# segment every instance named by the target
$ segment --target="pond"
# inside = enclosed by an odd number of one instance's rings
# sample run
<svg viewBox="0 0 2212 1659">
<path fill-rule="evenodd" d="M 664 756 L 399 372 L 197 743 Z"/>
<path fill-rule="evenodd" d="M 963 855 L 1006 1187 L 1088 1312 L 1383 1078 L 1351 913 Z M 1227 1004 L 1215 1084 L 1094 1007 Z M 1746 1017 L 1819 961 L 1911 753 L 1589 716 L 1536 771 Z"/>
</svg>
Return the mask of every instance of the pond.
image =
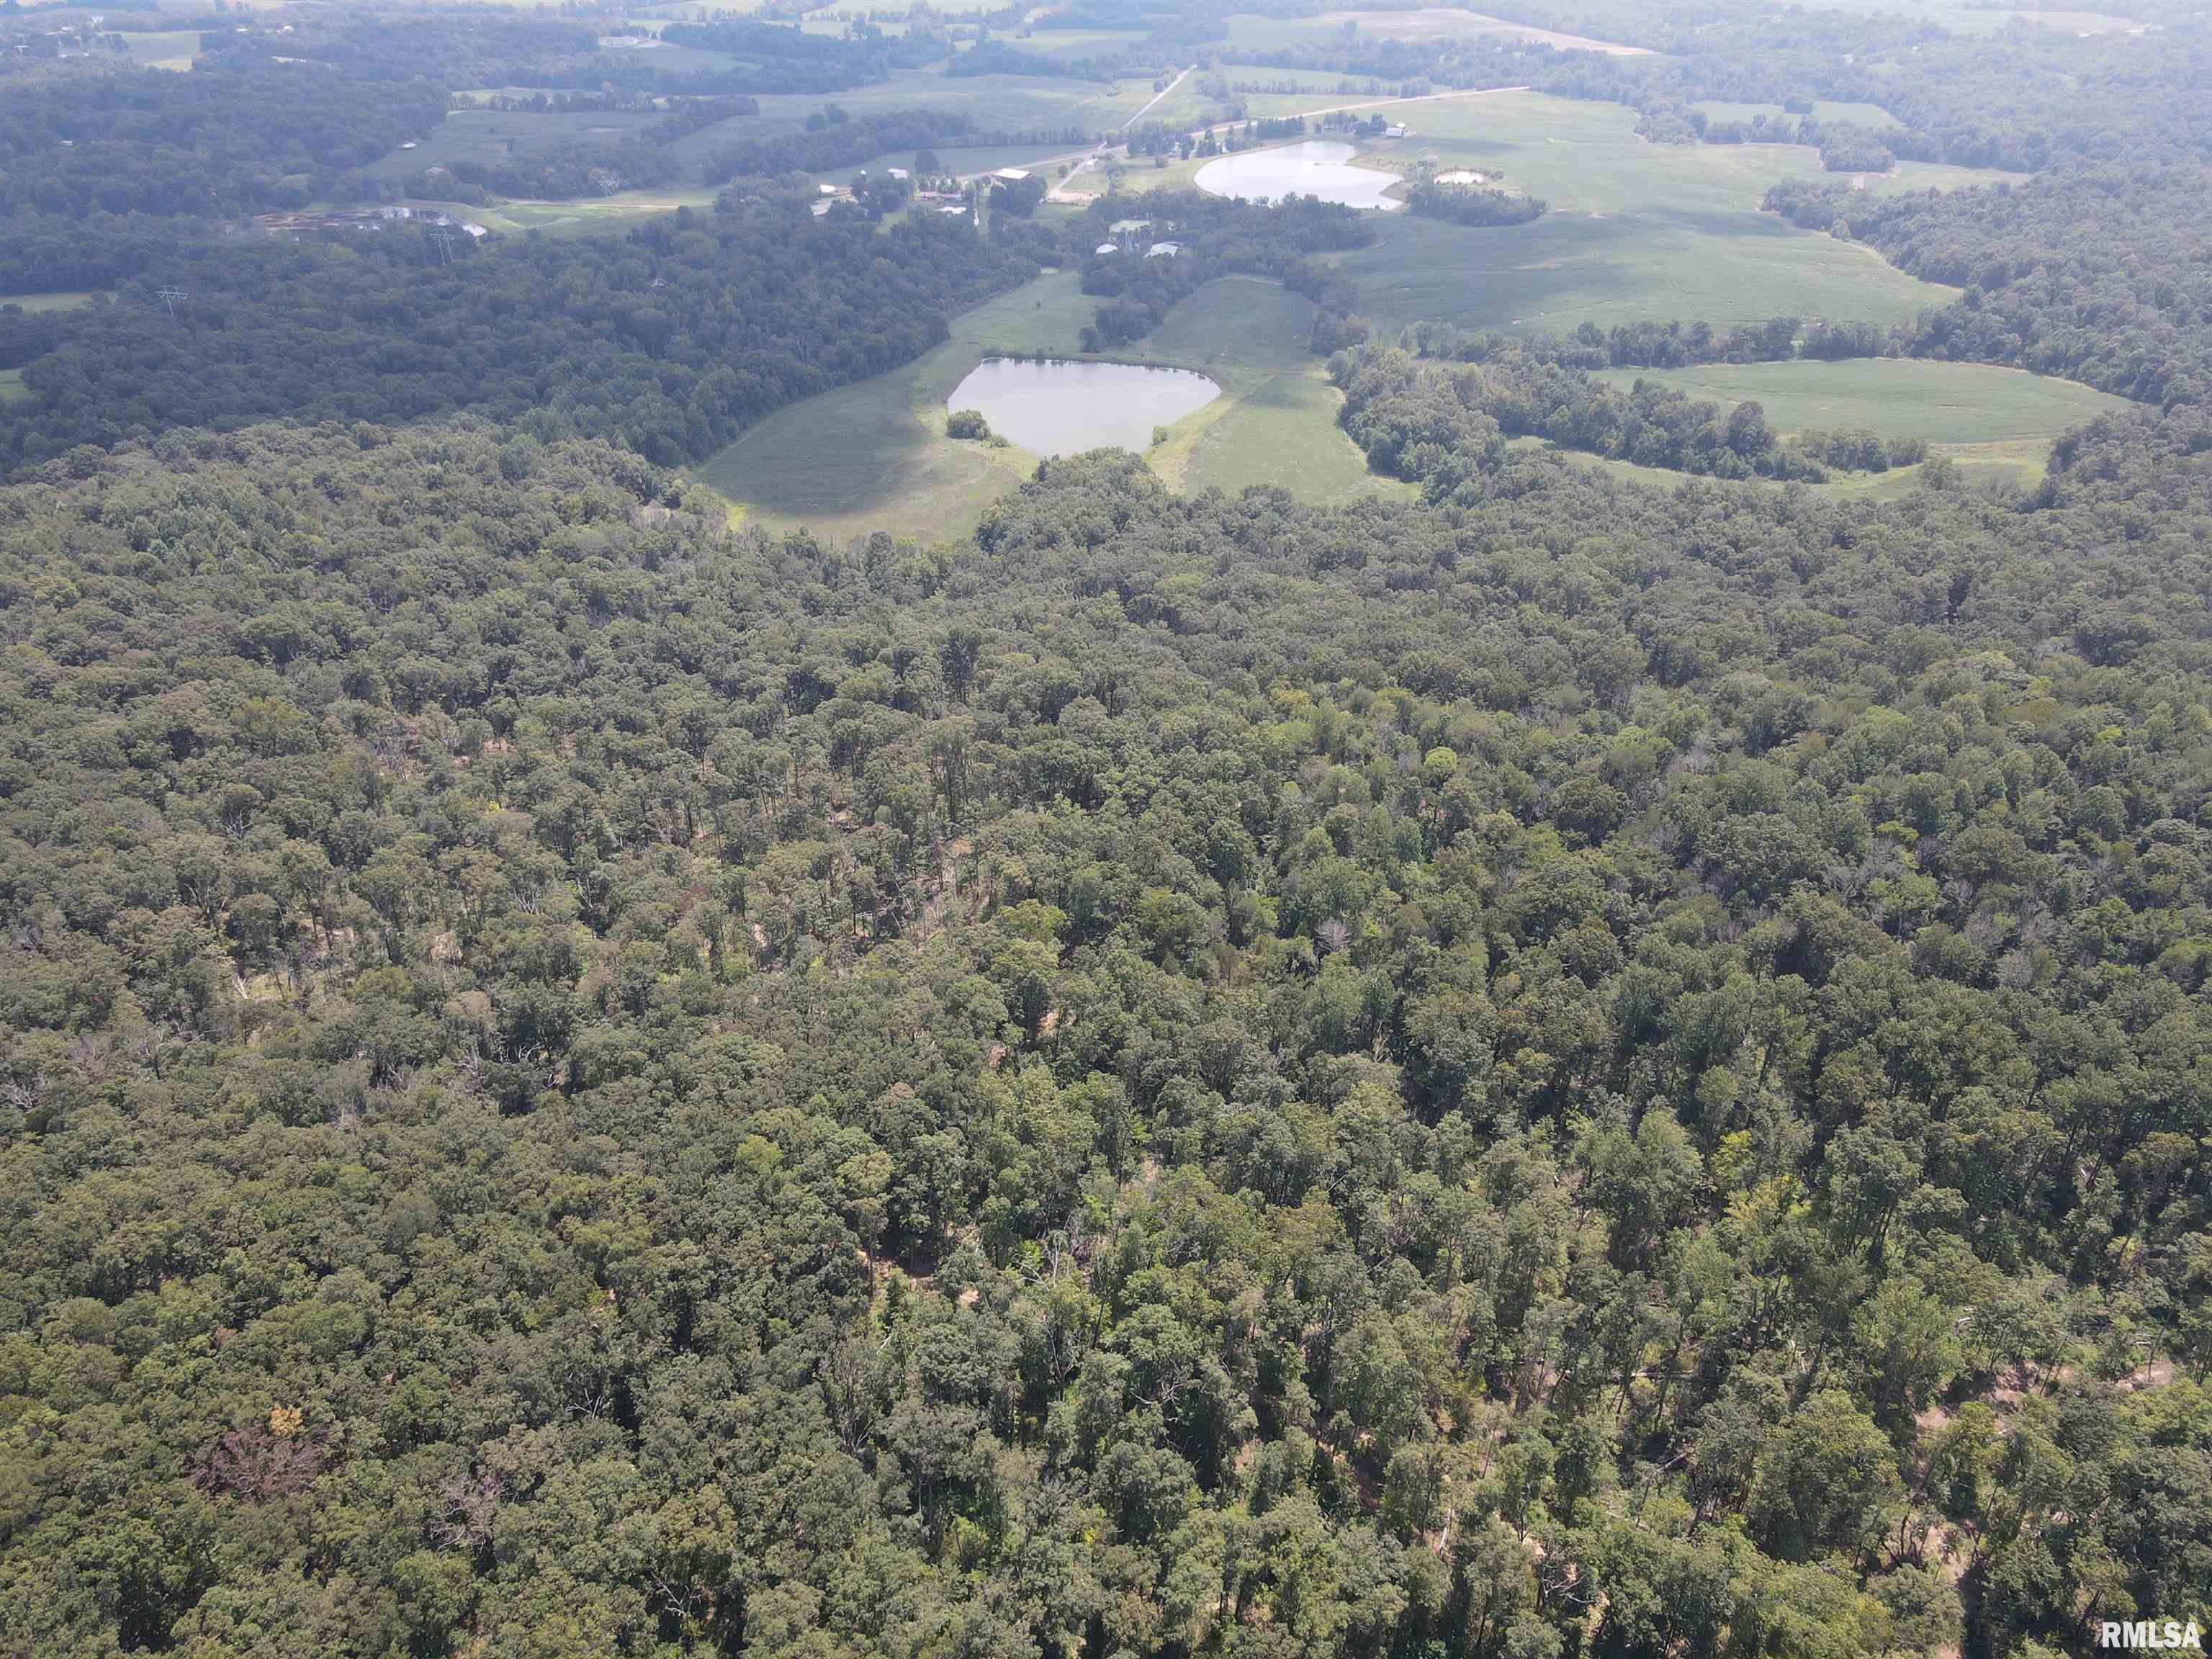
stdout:
<svg viewBox="0 0 2212 1659">
<path fill-rule="evenodd" d="M 1359 209 L 1395 210 L 1403 204 L 1383 193 L 1401 180 L 1397 174 L 1347 165 L 1356 152 L 1351 144 L 1310 139 L 1285 146 L 1239 154 L 1206 163 L 1194 176 L 1197 187 L 1210 193 L 1254 201 L 1273 200 L 1290 194 L 1306 195 Z"/>
<path fill-rule="evenodd" d="M 976 410 L 985 416 L 993 432 L 1020 447 L 1041 455 L 1071 454 L 1111 446 L 1141 453 L 1151 447 L 1154 427 L 1170 423 L 1220 395 L 1215 381 L 1191 371 L 1113 362 L 988 358 L 963 380 L 947 401 L 947 410 Z"/>
</svg>

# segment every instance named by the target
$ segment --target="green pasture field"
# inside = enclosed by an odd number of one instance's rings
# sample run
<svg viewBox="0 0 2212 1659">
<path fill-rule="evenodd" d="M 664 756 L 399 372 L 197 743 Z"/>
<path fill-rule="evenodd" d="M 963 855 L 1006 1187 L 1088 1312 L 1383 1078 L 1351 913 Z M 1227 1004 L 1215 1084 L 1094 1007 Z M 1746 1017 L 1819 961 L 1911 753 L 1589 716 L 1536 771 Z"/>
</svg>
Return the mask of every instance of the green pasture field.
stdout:
<svg viewBox="0 0 2212 1659">
<path fill-rule="evenodd" d="M 1206 372 L 1222 386 L 1225 395 L 1178 422 L 1149 459 L 1170 486 L 1189 494 L 1216 486 L 1232 495 L 1255 484 L 1279 486 L 1303 500 L 1329 504 L 1364 495 L 1413 494 L 1413 487 L 1370 473 L 1361 453 L 1334 423 L 1340 398 L 1305 343 L 1315 311 L 1310 302 L 1274 283 L 1236 276 L 1210 283 L 1182 302 L 1139 349 L 1146 359 Z"/>
<path fill-rule="evenodd" d="M 2036 487 L 2046 474 L 2050 444 L 2044 441 L 2020 441 L 2013 442 L 1935 447 L 1932 456 L 1948 462 L 1960 489 L 2008 497 Z M 1802 487 L 1826 498 L 1888 502 L 1908 495 L 1928 481 L 1926 463 L 1875 473 L 1835 473 L 1825 483 L 1799 487 L 1769 483 L 1759 487 L 1777 489 Z M 1614 479 L 1650 488 L 1674 489 L 1695 481 L 1690 474 L 1554 447 L 1540 438 L 1524 437 L 1507 441 L 1512 449 L 1528 452 L 1550 451 L 1574 465 L 1592 469 Z"/>
<path fill-rule="evenodd" d="M 433 167 L 451 167 L 464 161 L 490 164 L 507 157 L 537 154 L 580 141 L 614 146 L 629 135 L 665 118 L 648 111 L 532 112 L 459 106 L 448 112 L 444 121 L 424 136 L 413 150 L 396 149 L 364 170 L 373 175 L 405 175 Z"/>
<path fill-rule="evenodd" d="M 1767 189 L 1786 177 L 1825 177 L 1808 146 L 1651 145 L 1635 136 L 1635 112 L 1623 106 L 1516 92 L 1407 101 L 1390 107 L 1412 126 L 1407 138 L 1369 149 L 1374 163 L 1408 166 L 1425 160 L 1503 173 L 1508 185 L 1547 200 L 1551 211 L 1533 224 L 1499 229 L 1468 228 L 1399 213 L 1376 216 L 1378 246 L 1343 257 L 1343 269 L 1361 288 L 1367 313 L 1388 327 L 1436 317 L 1470 326 L 1571 330 L 1586 320 L 1605 325 L 1656 316 L 1729 324 L 1787 313 L 1894 323 L 1956 297 L 1956 291 L 1905 276 L 1869 249 L 1796 228 L 1759 210 Z M 2009 176 L 1905 164 L 1895 176 L 1868 180 L 1877 192 Z"/>
<path fill-rule="evenodd" d="M 711 210 L 715 192 L 701 187 L 674 187 L 635 191 L 572 201 L 507 200 L 491 207 L 410 198 L 408 206 L 440 211 L 482 225 L 496 233 L 517 236 L 533 230 L 552 237 L 618 233 L 644 221 L 687 206 L 703 212 Z"/>
<path fill-rule="evenodd" d="M 35 395 L 24 385 L 20 369 L 0 370 L 0 405 L 30 401 Z"/>
<path fill-rule="evenodd" d="M 1420 40 L 1444 37 L 1471 38 L 1498 34 L 1547 43 L 1565 49 L 1575 48 L 1625 54 L 1642 54 L 1644 48 L 1521 25 L 1474 12 L 1442 7 L 1390 10 L 1336 10 L 1306 18 L 1280 19 L 1239 13 L 1228 19 L 1228 52 L 1232 54 L 1238 47 L 1259 48 L 1295 40 L 1340 37 L 1346 23 L 1355 24 L 1360 39 L 1389 40 Z"/>
<path fill-rule="evenodd" d="M 1917 438 L 1942 447 L 2036 442 L 2045 445 L 2065 431 L 2103 414 L 2126 409 L 2126 400 L 2079 384 L 2010 368 L 1927 360 L 1886 358 L 1705 366 L 1684 370 L 1608 370 L 1601 377 L 1625 387 L 1644 379 L 1729 408 L 1747 400 L 1759 402 L 1772 428 L 1786 433 L 1811 429 L 1870 429 L 1887 438 Z"/>
<path fill-rule="evenodd" d="M 918 108 L 965 113 L 980 131 L 1017 133 L 1038 129 L 1058 130 L 1074 126 L 1096 134 L 1117 129 L 1154 96 L 1150 81 L 1132 76 L 1117 83 L 1083 81 L 1067 77 L 997 75 L 955 77 L 933 69 L 898 74 L 881 84 L 854 88 L 835 94 L 773 94 L 759 97 L 760 114 L 731 118 L 685 136 L 670 147 L 671 153 L 687 161 L 704 158 L 738 138 L 767 136 L 802 130 L 806 117 L 833 102 L 855 118 Z"/>
<path fill-rule="evenodd" d="M 1041 352 L 1078 357 L 1079 331 L 1097 307 L 1072 272 L 1048 276 L 953 319 L 951 340 L 904 368 L 781 410 L 700 466 L 698 475 L 750 522 L 776 531 L 804 526 L 821 536 L 844 539 L 879 529 L 908 534 L 919 525 L 945 538 L 968 532 L 993 501 L 1032 473 L 1037 459 L 1028 452 L 945 438 L 945 398 L 987 356 Z M 1337 397 L 1303 346 L 1310 305 L 1273 285 L 1240 278 L 1214 284 L 1187 301 L 1130 356 L 1211 374 L 1224 395 L 1176 424 L 1151 457 L 1166 481 L 1186 490 L 1280 482 L 1310 499 L 1338 500 L 1401 488 L 1367 474 L 1363 458 L 1334 425 Z"/>
<path fill-rule="evenodd" d="M 1996 367 L 1908 359 L 1875 359 L 1844 362 L 1705 366 L 1692 370 L 1608 370 L 1602 377 L 1625 386 L 1645 378 L 1730 408 L 1747 398 L 1759 401 L 1775 430 L 1870 429 L 1886 437 L 1923 439 L 1933 459 L 1948 462 L 1962 488 L 2006 491 L 2032 488 L 2044 478 L 2051 441 L 2063 432 L 2101 415 L 2128 407 L 2125 400 L 2075 383 Z M 1917 487 L 1925 476 L 1924 465 L 1875 473 L 1838 473 L 1814 489 L 1824 495 L 1874 500 L 1894 499 Z M 1614 459 L 1562 452 L 1611 476 L 1661 486 L 1678 485 L 1687 475 Z M 1540 439 L 1514 440 L 1516 447 L 1547 447 Z"/>
<path fill-rule="evenodd" d="M 944 435 L 945 398 L 986 356 L 1019 352 L 1074 353 L 1079 330 L 1094 316 L 1097 301 L 1081 294 L 1073 272 L 1047 276 L 951 319 L 950 340 L 900 369 L 830 392 L 778 411 L 701 465 L 696 474 L 750 522 L 777 532 L 804 526 L 821 536 L 841 539 L 882 530 L 910 535 L 918 525 L 948 540 L 969 532 L 991 501 L 1030 475 L 1037 458 L 1020 450 L 950 440 Z"/>
</svg>

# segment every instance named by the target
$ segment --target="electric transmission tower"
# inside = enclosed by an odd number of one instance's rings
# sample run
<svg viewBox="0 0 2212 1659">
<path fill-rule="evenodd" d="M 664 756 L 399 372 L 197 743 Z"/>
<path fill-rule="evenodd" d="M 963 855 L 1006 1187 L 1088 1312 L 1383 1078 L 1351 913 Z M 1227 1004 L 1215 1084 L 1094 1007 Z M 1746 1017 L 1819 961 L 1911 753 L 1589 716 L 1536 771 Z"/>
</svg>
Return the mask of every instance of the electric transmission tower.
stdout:
<svg viewBox="0 0 2212 1659">
<path fill-rule="evenodd" d="M 441 228 L 431 233 L 428 239 L 440 251 L 441 257 L 441 264 L 450 264 L 453 257 L 453 250 L 456 238 L 452 231 Z"/>
<path fill-rule="evenodd" d="M 186 290 L 177 288 L 164 288 L 157 290 L 157 297 L 163 304 L 173 319 L 175 315 L 177 304 L 188 297 Z"/>
</svg>

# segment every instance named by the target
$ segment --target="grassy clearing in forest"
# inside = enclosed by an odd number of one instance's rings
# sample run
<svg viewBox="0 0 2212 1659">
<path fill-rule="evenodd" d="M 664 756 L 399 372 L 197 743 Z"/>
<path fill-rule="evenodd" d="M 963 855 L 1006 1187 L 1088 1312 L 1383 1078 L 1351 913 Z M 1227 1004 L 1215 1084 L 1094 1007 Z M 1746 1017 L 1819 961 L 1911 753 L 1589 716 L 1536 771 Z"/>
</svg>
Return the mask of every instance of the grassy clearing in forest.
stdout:
<svg viewBox="0 0 2212 1659">
<path fill-rule="evenodd" d="M 1249 278 L 1231 277 L 1210 284 L 1179 304 L 1140 348 L 1146 359 L 1200 370 L 1222 384 L 1225 395 L 1177 422 L 1148 459 L 1170 487 L 1191 494 L 1215 486 L 1234 495 L 1255 483 L 1278 486 L 1306 501 L 1331 503 L 1371 495 L 1413 494 L 1413 487 L 1370 473 L 1362 453 L 1334 423 L 1340 398 L 1305 343 L 1314 314 L 1311 302 L 1276 285 Z"/>
<path fill-rule="evenodd" d="M 948 440 L 943 434 L 946 398 L 985 356 L 1023 353 L 1077 356 L 1079 330 L 1093 318 L 1097 301 L 1081 293 L 1073 272 L 1045 276 L 952 320 L 952 338 L 903 368 L 781 410 L 696 469 L 699 477 L 742 510 L 747 520 L 776 531 L 803 526 L 826 538 L 842 539 L 878 530 L 946 539 L 968 532 L 991 502 L 1034 472 L 1037 458 L 1024 450 Z M 1270 283 L 1231 278 L 1208 286 L 1178 307 L 1155 335 L 1124 357 L 1206 372 L 1221 385 L 1224 394 L 1177 423 L 1149 458 L 1168 483 L 1187 491 L 1278 483 L 1309 500 L 1334 501 L 1404 488 L 1369 474 L 1358 451 L 1334 424 L 1338 397 L 1304 346 L 1311 305 Z"/>
<path fill-rule="evenodd" d="M 666 118 L 654 112 L 522 112 L 462 106 L 449 110 L 444 121 L 421 138 L 414 149 L 396 149 L 364 170 L 373 175 L 406 175 L 433 167 L 452 167 L 462 161 L 491 165 L 506 159 L 538 154 L 580 142 L 612 148 L 632 133 Z"/>
<path fill-rule="evenodd" d="M 137 67 L 187 71 L 202 54 L 202 37 L 199 30 L 126 33 L 121 35 L 130 63 Z"/>
<path fill-rule="evenodd" d="M 1444 38 L 1471 39 L 1494 35 L 1546 43 L 1562 49 L 1579 49 L 1626 55 L 1644 55 L 1646 48 L 1550 31 L 1457 9 L 1433 7 L 1396 10 L 1336 10 L 1306 18 L 1279 18 L 1250 15 L 1233 15 L 1228 21 L 1230 49 L 1269 47 L 1282 44 L 1343 38 L 1347 28 L 1356 30 L 1358 38 L 1369 40 L 1418 41 Z"/>
<path fill-rule="evenodd" d="M 1738 365 L 1716 364 L 1682 370 L 1613 370 L 1602 376 L 1625 387 L 1643 378 L 1728 408 L 1749 399 L 1759 402 L 1772 428 L 1785 433 L 1812 429 L 1870 429 L 1886 438 L 1919 438 L 1936 446 L 2044 443 L 2097 416 L 2130 407 L 2125 400 L 2079 384 L 2010 368 L 1917 359 L 1856 359 L 1836 362 L 1798 362 Z"/>
<path fill-rule="evenodd" d="M 2052 440 L 2097 416 L 2130 407 L 2124 400 L 2075 383 L 2002 368 L 1910 359 L 1874 359 L 1842 362 L 1705 366 L 1688 370 L 1618 370 L 1601 376 L 1626 387 L 1646 379 L 1729 408 L 1744 400 L 1758 400 L 1773 428 L 1786 434 L 1812 429 L 1870 429 L 1885 437 L 1924 439 L 1933 459 L 1947 462 L 1961 488 L 2030 489 L 2043 478 Z M 1893 499 L 1919 486 L 1926 469 L 1917 465 L 1880 473 L 1837 473 L 1815 489 L 1824 495 L 1874 500 Z M 1614 477 L 1671 488 L 1687 475 L 1628 462 L 1564 452 Z M 1543 448 L 1542 440 L 1522 439 L 1516 447 Z"/>
<path fill-rule="evenodd" d="M 51 292 L 0 295 L 0 306 L 14 305 L 30 313 L 76 308 L 91 304 L 96 296 L 94 291 L 49 291 Z"/>
</svg>

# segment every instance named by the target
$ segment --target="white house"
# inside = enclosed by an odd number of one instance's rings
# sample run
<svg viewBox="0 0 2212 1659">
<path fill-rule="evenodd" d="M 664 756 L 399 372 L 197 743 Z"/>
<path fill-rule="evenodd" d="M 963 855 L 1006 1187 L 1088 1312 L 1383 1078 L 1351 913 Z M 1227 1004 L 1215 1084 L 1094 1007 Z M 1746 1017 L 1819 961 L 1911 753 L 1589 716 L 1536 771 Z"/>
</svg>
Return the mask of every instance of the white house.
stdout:
<svg viewBox="0 0 2212 1659">
<path fill-rule="evenodd" d="M 1119 245 L 1110 240 L 1098 245 L 1094 250 L 1094 255 L 1104 255 L 1118 253 L 1121 250 Z"/>
<path fill-rule="evenodd" d="M 1030 170 L 1012 167 L 997 169 L 993 175 L 995 179 L 1007 182 L 1018 182 L 1030 178 Z"/>
<path fill-rule="evenodd" d="M 1172 258 L 1177 256 L 1182 251 L 1182 244 L 1173 240 L 1164 240 L 1152 245 L 1146 251 L 1146 258 L 1163 257 Z"/>
</svg>

